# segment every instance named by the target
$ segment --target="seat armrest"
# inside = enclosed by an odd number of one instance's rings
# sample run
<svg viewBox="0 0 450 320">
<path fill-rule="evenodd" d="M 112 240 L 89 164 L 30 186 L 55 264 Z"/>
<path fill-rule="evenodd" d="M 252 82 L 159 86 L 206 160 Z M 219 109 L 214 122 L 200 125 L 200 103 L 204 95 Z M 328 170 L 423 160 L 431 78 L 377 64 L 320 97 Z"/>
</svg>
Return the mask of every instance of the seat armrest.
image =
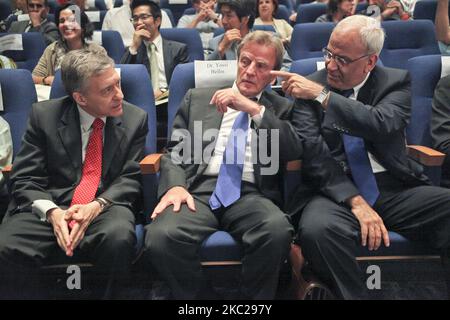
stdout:
<svg viewBox="0 0 450 320">
<path fill-rule="evenodd" d="M 300 171 L 302 162 L 300 161 L 302 160 L 292 160 L 294 161 L 289 161 L 286 166 L 287 171 Z"/>
<path fill-rule="evenodd" d="M 164 154 L 150 154 L 145 157 L 140 163 L 141 173 L 144 174 L 154 174 L 160 171 L 160 160 L 163 155 Z"/>
<path fill-rule="evenodd" d="M 428 147 L 417 145 L 407 145 L 407 151 L 409 156 L 423 165 L 432 167 L 441 166 L 443 163 L 446 155 L 445 154 Z"/>
<path fill-rule="evenodd" d="M 12 170 L 12 165 L 8 165 L 4 167 L 3 167 L 1 171 L 5 179 L 8 179 Z"/>
</svg>

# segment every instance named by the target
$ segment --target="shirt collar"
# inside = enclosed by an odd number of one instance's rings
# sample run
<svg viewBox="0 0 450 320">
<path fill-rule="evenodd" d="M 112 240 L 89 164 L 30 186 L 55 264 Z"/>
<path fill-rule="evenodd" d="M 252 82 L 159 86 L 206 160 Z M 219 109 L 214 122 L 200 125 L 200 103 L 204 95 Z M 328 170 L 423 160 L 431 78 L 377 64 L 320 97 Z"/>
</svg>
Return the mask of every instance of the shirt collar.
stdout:
<svg viewBox="0 0 450 320">
<path fill-rule="evenodd" d="M 255 96 L 253 97 L 249 97 L 250 99 L 252 98 L 256 98 L 256 101 L 259 101 L 261 97 L 262 93 L 262 91 L 260 92 Z M 237 86 L 236 82 L 235 80 L 232 87 L 234 90 L 238 90 L 239 91 L 238 87 Z"/>
<path fill-rule="evenodd" d="M 369 72 L 366 76 L 364 80 L 361 83 L 357 85 L 353 88 L 354 92 L 355 100 L 358 96 L 359 90 L 362 88 L 368 79 L 369 75 L 370 77 L 371 72 Z"/>
<path fill-rule="evenodd" d="M 82 132 L 86 132 L 90 130 L 92 126 L 92 125 L 96 118 L 91 115 L 88 113 L 77 104 L 77 106 L 79 113 L 80 119 L 80 123 L 82 130 Z M 100 118 L 105 124 L 106 120 L 106 117 L 102 117 Z"/>
<path fill-rule="evenodd" d="M 160 33 L 154 40 L 153 43 L 155 44 L 157 51 L 160 51 L 162 47 L 162 38 Z M 147 48 L 151 42 L 148 41 L 144 41 L 144 42 L 146 46 Z"/>
</svg>

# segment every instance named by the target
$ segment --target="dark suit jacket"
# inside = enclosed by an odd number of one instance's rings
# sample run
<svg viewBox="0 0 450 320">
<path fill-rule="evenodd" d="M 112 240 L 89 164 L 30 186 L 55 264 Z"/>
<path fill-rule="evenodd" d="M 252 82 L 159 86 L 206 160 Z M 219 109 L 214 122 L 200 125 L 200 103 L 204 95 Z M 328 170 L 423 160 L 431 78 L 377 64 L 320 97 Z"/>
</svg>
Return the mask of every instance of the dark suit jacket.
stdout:
<svg viewBox="0 0 450 320">
<path fill-rule="evenodd" d="M 188 190 L 201 177 L 208 165 L 206 162 L 194 163 L 194 121 L 201 121 L 203 132 L 209 129 L 220 129 L 223 115 L 217 111 L 216 106 L 209 103 L 213 95 L 219 88 L 207 88 L 203 89 L 192 89 L 188 91 L 174 121 L 172 132 L 179 130 L 188 130 L 191 135 L 191 149 L 190 164 L 185 162 L 179 165 L 172 163 L 170 152 L 181 145 L 178 139 L 174 139 L 168 143 L 168 153 L 163 156 L 161 163 L 161 174 L 158 191 L 159 197 L 163 196 L 169 189 L 175 186 L 182 186 Z M 281 194 L 282 188 L 280 173 L 284 170 L 284 162 L 300 158 L 303 148 L 300 140 L 289 122 L 291 116 L 293 104 L 288 100 L 272 92 L 270 93 L 264 92 L 258 103 L 266 107 L 261 124 L 255 131 L 259 138 L 261 129 L 279 129 L 279 145 L 280 162 L 278 173 L 274 175 L 261 175 L 261 170 L 265 167 L 270 167 L 270 163 L 263 165 L 259 158 L 254 166 L 255 182 L 262 194 L 273 201 L 279 206 L 282 202 Z M 216 140 L 211 139 L 198 141 L 198 137 L 195 137 L 204 151 L 206 147 L 214 149 Z M 271 150 L 269 145 L 268 150 Z"/>
<path fill-rule="evenodd" d="M 60 36 L 58 28 L 55 23 L 48 20 L 44 20 L 40 27 L 38 28 L 31 27 L 28 32 L 40 32 L 43 36 L 45 41 L 46 47 L 53 42 L 59 40 Z M 10 33 L 24 33 L 29 24 L 29 21 L 14 21 L 11 25 L 8 31 Z"/>
<path fill-rule="evenodd" d="M 438 83 L 435 90 L 432 104 L 431 129 L 432 147 L 446 154 L 445 162 L 442 167 L 442 179 L 441 184 L 450 187 L 450 114 L 450 75 L 442 78 Z"/>
<path fill-rule="evenodd" d="M 408 73 L 402 70 L 386 68 L 376 66 L 366 82 L 359 92 L 358 101 L 352 100 L 333 92 L 330 95 L 327 112 L 315 101 L 298 100 L 293 114 L 293 124 L 300 136 L 304 139 L 304 154 L 302 172 L 305 184 L 313 190 L 321 193 L 339 203 L 359 193 L 353 182 L 348 175 L 349 171 L 341 137 L 343 133 L 364 138 L 366 147 L 389 172 L 393 176 L 408 186 L 413 186 L 430 183 L 423 173 L 423 167 L 408 157 L 406 152 L 405 137 L 405 128 L 409 121 L 411 104 L 410 99 L 410 79 Z M 322 70 L 310 75 L 310 80 L 326 85 L 326 70 Z M 299 194 L 294 199 L 298 202 L 297 206 L 308 197 Z"/>
<path fill-rule="evenodd" d="M 163 49 L 164 63 L 165 71 L 167 82 L 169 85 L 173 72 L 174 68 L 179 64 L 185 63 L 189 62 L 189 58 L 186 44 L 170 40 L 162 39 Z M 145 45 L 142 41 L 142 43 L 138 50 L 136 55 L 131 54 L 127 47 L 124 54 L 121 59 L 120 63 L 125 64 L 145 64 L 151 78 L 150 63 L 148 57 L 147 50 Z"/>
<path fill-rule="evenodd" d="M 9 208 L 11 213 L 26 211 L 31 211 L 31 205 L 34 200 L 43 199 L 50 200 L 61 206 L 69 206 L 75 189 L 81 179 L 82 165 L 81 134 L 79 113 L 73 100 L 67 97 L 34 104 L 30 115 L 27 129 L 23 139 L 21 148 L 15 159 L 11 179 L 13 200 Z M 102 197 L 116 204 L 126 206 L 132 209 L 135 203 L 140 201 L 141 191 L 141 183 L 139 163 L 143 156 L 146 136 L 148 131 L 147 114 L 139 108 L 124 101 L 123 106 L 123 113 L 122 117 L 107 117 L 104 133 L 104 143 L 101 181 L 97 196 Z"/>
</svg>

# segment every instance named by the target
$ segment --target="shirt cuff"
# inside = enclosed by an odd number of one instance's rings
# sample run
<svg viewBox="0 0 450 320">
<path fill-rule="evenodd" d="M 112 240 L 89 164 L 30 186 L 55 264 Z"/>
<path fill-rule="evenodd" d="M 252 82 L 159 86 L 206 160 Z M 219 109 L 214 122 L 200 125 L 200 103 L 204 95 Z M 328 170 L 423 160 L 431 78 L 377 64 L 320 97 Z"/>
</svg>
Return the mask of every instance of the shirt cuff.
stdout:
<svg viewBox="0 0 450 320">
<path fill-rule="evenodd" d="M 133 48 L 130 47 L 128 48 L 131 55 L 136 55 L 137 53 L 137 51 L 131 49 Z"/>
<path fill-rule="evenodd" d="M 261 105 L 260 104 L 261 109 L 259 113 L 251 117 L 254 123 L 259 127 L 262 121 L 263 116 L 265 111 L 265 106 Z"/>
<path fill-rule="evenodd" d="M 42 221 L 47 221 L 47 212 L 52 209 L 56 208 L 60 208 L 52 201 L 48 200 L 35 200 L 32 205 L 32 212 L 36 214 L 40 219 Z"/>
</svg>

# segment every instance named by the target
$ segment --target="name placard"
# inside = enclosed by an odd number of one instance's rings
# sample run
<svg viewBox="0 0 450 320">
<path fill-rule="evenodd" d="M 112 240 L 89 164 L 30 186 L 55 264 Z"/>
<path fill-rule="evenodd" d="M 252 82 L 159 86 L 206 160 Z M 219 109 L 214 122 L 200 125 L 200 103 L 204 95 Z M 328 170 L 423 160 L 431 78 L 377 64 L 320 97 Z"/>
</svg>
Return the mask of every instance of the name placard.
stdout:
<svg viewBox="0 0 450 320">
<path fill-rule="evenodd" d="M 22 35 L 20 34 L 11 34 L 1 37 L 0 38 L 0 52 L 6 51 L 9 50 L 23 50 L 23 46 Z"/>
<path fill-rule="evenodd" d="M 195 82 L 196 88 L 218 87 L 231 86 L 236 79 L 237 61 L 235 60 L 222 60 L 200 61 L 196 60 L 194 64 L 195 74 Z"/>
</svg>

